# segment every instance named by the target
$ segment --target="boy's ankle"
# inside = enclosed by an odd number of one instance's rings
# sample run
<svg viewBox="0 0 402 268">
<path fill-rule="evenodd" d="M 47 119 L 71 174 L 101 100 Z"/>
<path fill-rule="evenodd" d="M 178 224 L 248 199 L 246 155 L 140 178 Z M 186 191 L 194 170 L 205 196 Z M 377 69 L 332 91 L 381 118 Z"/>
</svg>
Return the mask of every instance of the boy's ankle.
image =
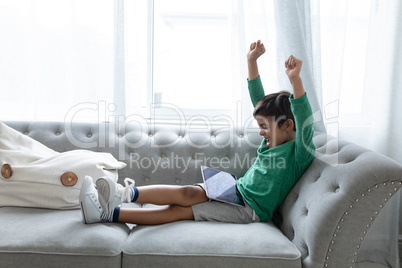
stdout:
<svg viewBox="0 0 402 268">
<path fill-rule="evenodd" d="M 119 222 L 120 207 L 117 207 L 108 214 L 105 212 L 104 211 L 101 215 L 101 220 L 107 222 Z"/>
</svg>

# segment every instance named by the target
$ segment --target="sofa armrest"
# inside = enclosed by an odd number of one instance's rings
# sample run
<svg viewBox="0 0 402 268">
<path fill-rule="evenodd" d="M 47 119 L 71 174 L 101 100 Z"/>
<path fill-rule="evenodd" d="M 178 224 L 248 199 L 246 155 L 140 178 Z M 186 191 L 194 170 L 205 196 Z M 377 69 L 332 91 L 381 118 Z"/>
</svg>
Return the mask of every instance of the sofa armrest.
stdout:
<svg viewBox="0 0 402 268">
<path fill-rule="evenodd" d="M 314 141 L 317 149 L 315 159 L 303 176 L 288 195 L 276 214 L 276 222 L 287 237 L 298 247 L 302 254 L 303 267 L 354 267 L 356 263 L 366 261 L 367 254 L 362 252 L 370 248 L 365 242 L 371 234 L 392 243 L 397 244 L 397 236 L 392 237 L 390 228 L 384 228 L 385 236 L 379 236 L 375 233 L 381 228 L 374 228 L 375 222 L 386 219 L 390 226 L 398 227 L 398 217 L 388 215 L 380 212 L 393 204 L 399 204 L 399 196 L 398 192 L 402 185 L 402 166 L 389 158 L 351 143 L 345 142 L 323 134 L 315 135 Z M 392 267 L 398 258 L 396 249 L 396 256 L 388 252 L 376 261 Z M 383 248 L 382 251 L 387 252 L 389 248 Z"/>
</svg>

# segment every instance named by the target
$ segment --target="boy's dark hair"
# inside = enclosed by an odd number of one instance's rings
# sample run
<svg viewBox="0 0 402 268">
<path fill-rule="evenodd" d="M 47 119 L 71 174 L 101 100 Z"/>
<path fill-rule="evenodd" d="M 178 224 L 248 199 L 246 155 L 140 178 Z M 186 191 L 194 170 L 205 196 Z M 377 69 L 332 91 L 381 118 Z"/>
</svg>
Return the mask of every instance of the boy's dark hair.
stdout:
<svg viewBox="0 0 402 268">
<path fill-rule="evenodd" d="M 291 110 L 291 106 L 289 100 L 291 93 L 286 91 L 279 91 L 281 92 L 274 93 L 267 95 L 260 100 L 257 104 L 254 110 L 253 115 L 255 117 L 258 115 L 266 117 L 270 115 L 273 119 L 277 123 L 280 128 L 287 119 L 291 119 L 295 123 L 294 115 Z M 294 131 L 296 131 L 295 124 L 294 125 Z"/>
</svg>

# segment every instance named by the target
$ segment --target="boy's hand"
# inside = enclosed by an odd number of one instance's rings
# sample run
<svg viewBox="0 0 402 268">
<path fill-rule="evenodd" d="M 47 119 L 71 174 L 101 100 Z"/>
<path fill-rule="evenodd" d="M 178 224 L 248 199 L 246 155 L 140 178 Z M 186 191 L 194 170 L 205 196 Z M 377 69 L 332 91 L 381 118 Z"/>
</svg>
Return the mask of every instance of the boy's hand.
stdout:
<svg viewBox="0 0 402 268">
<path fill-rule="evenodd" d="M 301 70 L 302 66 L 302 61 L 291 55 L 291 56 L 285 61 L 286 73 L 292 83 L 293 79 L 299 77 L 300 75 Z"/>
<path fill-rule="evenodd" d="M 300 74 L 302 66 L 302 61 L 291 55 L 285 62 L 286 72 L 291 83 L 293 88 L 293 95 L 295 99 L 301 97 L 305 95 L 305 92 Z"/>
<path fill-rule="evenodd" d="M 258 41 L 251 44 L 250 47 L 249 51 L 247 55 L 248 65 L 248 80 L 252 80 L 256 78 L 260 76 L 259 75 L 257 63 L 257 59 L 266 51 L 264 46 L 259 39 Z"/>
<path fill-rule="evenodd" d="M 263 44 L 259 39 L 257 42 L 255 42 L 251 43 L 249 51 L 247 55 L 248 62 L 249 61 L 256 61 L 261 55 L 265 53 L 266 50 Z"/>
</svg>

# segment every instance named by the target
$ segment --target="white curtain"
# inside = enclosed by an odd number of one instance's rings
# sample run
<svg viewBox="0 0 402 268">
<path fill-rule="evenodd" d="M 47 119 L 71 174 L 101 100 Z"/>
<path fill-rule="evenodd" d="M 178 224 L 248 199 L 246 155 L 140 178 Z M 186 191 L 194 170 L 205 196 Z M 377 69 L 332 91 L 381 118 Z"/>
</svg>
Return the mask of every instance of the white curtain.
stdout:
<svg viewBox="0 0 402 268">
<path fill-rule="evenodd" d="M 402 40 L 402 3 L 397 0 L 382 1 L 378 0 L 328 0 L 324 1 L 314 0 L 276 0 L 275 5 L 275 54 L 272 60 L 276 62 L 278 81 L 280 89 L 290 88 L 285 73 L 280 71 L 283 64 L 283 59 L 292 54 L 303 60 L 302 79 L 316 115 L 316 130 L 325 131 L 320 123 L 321 117 L 318 110 L 322 110 L 322 118 L 327 133 L 350 141 L 388 156 L 402 164 L 402 141 L 399 137 L 402 127 L 399 115 L 402 111 L 402 78 L 401 74 Z M 269 13 L 265 13 L 266 24 L 273 24 Z"/>
<path fill-rule="evenodd" d="M 314 127 L 316 131 L 325 132 L 324 122 L 322 120 L 319 97 L 321 81 L 319 65 L 319 56 L 314 50 L 314 45 L 316 40 L 312 36 L 314 28 L 312 27 L 313 21 L 310 6 L 310 1 L 275 1 L 275 11 L 277 38 L 277 64 L 279 68 L 284 66 L 284 61 L 290 54 L 303 60 L 303 65 L 301 75 L 304 87 L 307 93 L 314 115 Z M 291 87 L 285 74 L 282 72 L 279 78 L 281 83 L 281 88 L 287 88 L 291 92 Z"/>
<path fill-rule="evenodd" d="M 314 114 L 314 126 L 316 131 L 325 132 L 324 124 L 321 113 L 320 92 L 320 77 L 316 75 L 315 69 L 317 68 L 313 51 L 313 45 L 311 21 L 309 1 L 268 1 L 260 0 L 258 1 L 243 1 L 244 7 L 244 38 L 239 38 L 246 40 L 245 47 L 245 53 L 249 44 L 259 39 L 264 43 L 267 51 L 259 60 L 259 70 L 266 94 L 284 90 L 292 92 L 292 88 L 288 78 L 285 72 L 284 62 L 291 54 L 303 60 L 302 77 L 304 86 L 309 98 Z M 248 99 L 248 92 L 244 90 L 243 100 Z M 244 57 L 243 77 L 246 72 L 245 58 Z M 247 87 L 246 83 L 243 88 Z"/>
<path fill-rule="evenodd" d="M 402 45 L 402 3 L 397 0 L 390 0 L 384 1 L 374 0 L 370 1 L 366 0 L 342 1 L 331 1 L 312 1 L 311 9 L 316 11 L 316 19 L 314 27 L 320 29 L 313 38 L 314 42 L 321 43 L 320 47 L 315 51 L 321 59 L 323 110 L 328 122 L 335 123 L 330 133 L 386 155 L 402 164 L 402 141 L 399 137 L 402 130 L 402 120 L 398 117 L 402 111 L 402 79 L 401 75 Z"/>
<path fill-rule="evenodd" d="M 402 164 L 402 141 L 399 137 L 402 130 L 400 115 L 402 111 L 402 52 L 402 3 L 398 0 L 352 0 L 275 0 L 275 10 L 278 47 L 278 56 L 290 53 L 300 57 L 304 62 L 304 84 L 310 94 L 310 99 L 314 110 L 316 101 L 320 104 L 326 129 L 328 133 L 386 155 Z M 388 217 L 382 225 L 391 236 L 379 239 L 379 243 L 386 243 L 388 252 L 376 254 L 360 254 L 358 261 L 372 261 L 393 267 L 398 267 L 398 249 L 396 215 L 402 206 L 394 208 L 393 217 Z M 400 201 L 396 200 L 391 205 L 399 206 Z M 366 245 L 367 253 L 375 248 L 367 249 L 372 245 Z M 396 195 L 394 199 L 398 199 L 400 195 Z"/>
</svg>

